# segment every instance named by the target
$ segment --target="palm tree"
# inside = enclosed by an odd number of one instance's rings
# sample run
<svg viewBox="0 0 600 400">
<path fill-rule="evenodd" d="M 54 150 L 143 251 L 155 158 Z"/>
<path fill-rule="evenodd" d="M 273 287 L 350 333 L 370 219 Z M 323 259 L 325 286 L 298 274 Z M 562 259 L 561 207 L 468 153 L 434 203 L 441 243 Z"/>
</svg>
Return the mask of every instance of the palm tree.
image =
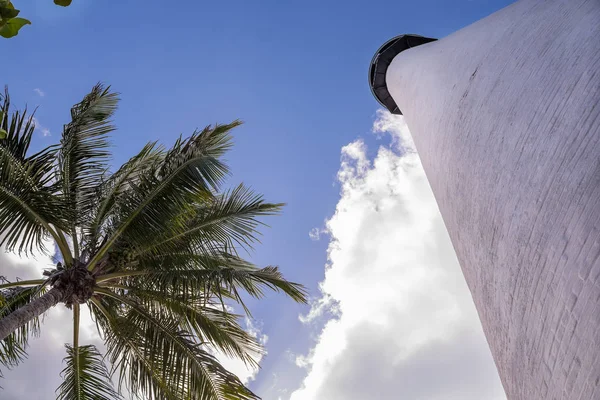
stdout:
<svg viewBox="0 0 600 400">
<path fill-rule="evenodd" d="M 257 240 L 258 217 L 277 213 L 283 205 L 268 203 L 243 185 L 225 191 L 219 190 L 229 170 L 220 158 L 231 146 L 229 132 L 241 122 L 209 127 L 195 132 L 188 138 L 179 138 L 169 150 L 152 141 L 114 173 L 109 172 L 108 134 L 114 129 L 109 121 L 119 102 L 117 95 L 99 83 L 71 111 L 71 122 L 65 125 L 60 143 L 33 154 L 29 151 L 34 127 L 33 119 L 26 111 L 9 114 L 10 100 L 7 91 L 3 99 L 1 128 L 8 133 L 0 143 L 0 246 L 27 256 L 34 250 L 57 251 L 56 268 L 44 272 L 43 279 L 3 283 L 0 287 L 0 363 L 12 368 L 24 357 L 28 338 L 40 330 L 40 315 L 62 302 L 73 312 L 73 343 L 66 345 L 64 380 L 57 390 L 58 399 L 116 399 L 123 385 L 133 393 L 156 399 L 252 399 L 259 398 L 218 362 L 214 355 L 216 350 L 254 365 L 254 355 L 262 350 L 260 344 L 238 324 L 240 316 L 232 314 L 226 304 L 237 303 L 248 313 L 242 298 L 243 291 L 255 298 L 262 297 L 265 289 L 281 291 L 297 302 L 306 302 L 305 291 L 301 285 L 285 281 L 277 267 L 258 268 L 238 255 L 241 249 L 248 250 Z M 79 343 L 79 323 L 82 304 L 88 307 L 106 344 L 106 357 L 112 365 L 111 373 L 96 347 Z M 118 390 L 111 385 L 111 374 L 118 370 Z M 45 244 L 53 240 L 54 250 Z"/>
</svg>

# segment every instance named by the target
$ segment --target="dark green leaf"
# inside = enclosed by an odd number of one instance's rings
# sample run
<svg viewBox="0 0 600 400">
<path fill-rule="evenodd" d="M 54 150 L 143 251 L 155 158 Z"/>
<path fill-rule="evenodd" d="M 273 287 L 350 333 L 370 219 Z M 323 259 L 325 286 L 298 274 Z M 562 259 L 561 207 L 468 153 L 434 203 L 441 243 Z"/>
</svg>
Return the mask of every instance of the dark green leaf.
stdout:
<svg viewBox="0 0 600 400">
<path fill-rule="evenodd" d="M 69 6 L 72 2 L 72 0 L 54 0 L 54 3 L 57 5 L 65 7 Z"/>
<path fill-rule="evenodd" d="M 9 2 L 9 6 L 4 6 L 0 4 L 0 19 L 11 19 L 17 17 L 21 10 L 17 10 L 12 7 Z"/>
<path fill-rule="evenodd" d="M 11 9 L 14 9 L 14 6 L 10 0 L 0 0 L 0 7 Z"/>
</svg>

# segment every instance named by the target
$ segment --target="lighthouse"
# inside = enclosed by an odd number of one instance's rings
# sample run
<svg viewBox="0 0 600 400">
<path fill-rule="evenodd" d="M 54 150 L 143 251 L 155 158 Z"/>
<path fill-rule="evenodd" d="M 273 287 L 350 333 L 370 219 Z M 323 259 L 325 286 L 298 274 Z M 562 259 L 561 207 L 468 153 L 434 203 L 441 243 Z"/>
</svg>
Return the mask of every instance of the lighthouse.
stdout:
<svg viewBox="0 0 600 400">
<path fill-rule="evenodd" d="M 371 88 L 378 101 L 391 112 L 405 116 L 470 290 L 502 382 L 509 400 L 600 400 L 600 0 L 521 0 L 440 40 L 419 35 L 401 35 L 384 44 L 375 54 L 369 73 Z"/>
</svg>

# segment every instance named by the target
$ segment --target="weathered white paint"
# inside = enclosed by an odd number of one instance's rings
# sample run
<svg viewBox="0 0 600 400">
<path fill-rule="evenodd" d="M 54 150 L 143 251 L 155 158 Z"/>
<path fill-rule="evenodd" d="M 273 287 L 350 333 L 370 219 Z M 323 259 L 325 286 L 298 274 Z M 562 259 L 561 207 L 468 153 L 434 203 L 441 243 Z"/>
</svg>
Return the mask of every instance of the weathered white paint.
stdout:
<svg viewBox="0 0 600 400">
<path fill-rule="evenodd" d="M 523 0 L 439 41 L 408 50 L 395 58 L 387 73 L 389 91 L 405 115 L 470 288 L 509 400 L 565 399 L 576 400 L 600 399 L 600 0 Z"/>
</svg>

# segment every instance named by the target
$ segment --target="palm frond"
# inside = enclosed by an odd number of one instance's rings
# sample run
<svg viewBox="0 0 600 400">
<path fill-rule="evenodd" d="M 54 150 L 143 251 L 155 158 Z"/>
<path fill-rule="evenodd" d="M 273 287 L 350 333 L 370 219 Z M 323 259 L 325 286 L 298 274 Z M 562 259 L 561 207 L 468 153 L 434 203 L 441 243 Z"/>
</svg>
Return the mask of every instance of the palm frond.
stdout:
<svg viewBox="0 0 600 400">
<path fill-rule="evenodd" d="M 260 224 L 258 217 L 277 214 L 284 204 L 273 204 L 265 202 L 262 196 L 255 193 L 243 185 L 239 185 L 235 188 L 212 198 L 201 198 L 194 202 L 179 216 L 171 220 L 169 225 L 165 226 L 163 230 L 163 235 L 156 237 L 153 241 L 149 241 L 136 253 L 141 254 L 151 251 L 156 253 L 169 252 L 176 250 L 194 252 L 194 250 L 209 243 L 216 243 L 234 250 L 238 245 L 248 251 L 254 242 L 258 241 L 258 233 L 257 228 Z"/>
<path fill-rule="evenodd" d="M 143 392 L 148 399 L 181 400 L 177 388 L 171 387 L 161 369 L 161 365 L 146 358 L 144 354 L 134 341 L 135 331 L 131 327 L 122 324 L 123 318 L 116 314 L 114 308 L 109 305 L 110 311 L 104 306 L 110 300 L 105 297 L 102 301 L 94 297 L 90 298 L 90 310 L 100 330 L 105 333 L 104 337 L 107 347 L 113 356 L 113 370 L 119 370 L 119 392 L 125 383 L 132 393 Z"/>
<path fill-rule="evenodd" d="M 50 226 L 65 228 L 68 212 L 51 182 L 55 179 L 54 166 L 57 150 L 54 145 L 32 155 L 27 155 L 34 128 L 33 116 L 27 116 L 27 112 L 16 112 L 9 114 L 10 104 L 7 93 L 4 97 L 2 126 L 8 133 L 7 138 L 0 141 L 0 229 L 1 245 L 5 245 L 8 251 L 29 252 L 36 248 L 43 250 L 43 239 L 50 235 L 60 242 L 59 234 Z"/>
<path fill-rule="evenodd" d="M 12 337 L 8 337 L 0 342 L 0 364 L 5 367 L 9 369 L 16 367 L 20 362 L 27 358 L 26 347 Z M 0 378 L 4 374 L 0 368 Z"/>
<path fill-rule="evenodd" d="M 19 160 L 24 161 L 27 157 L 34 129 L 33 115 L 28 115 L 26 108 L 23 112 L 16 111 L 11 114 L 10 99 L 7 86 L 5 88 L 4 95 L 0 95 L 0 100 L 2 101 L 2 105 L 0 109 L 2 117 L 0 120 L 0 128 L 7 132 L 7 137 L 3 139 L 0 143 L 4 146 Z"/>
<path fill-rule="evenodd" d="M 256 360 L 264 351 L 255 338 L 243 329 L 239 324 L 240 316 L 220 309 L 221 305 L 205 297 L 202 292 L 186 293 L 180 293 L 173 291 L 160 291 L 135 287 L 127 290 L 126 294 L 128 298 L 134 299 L 141 304 L 153 315 L 165 315 L 176 321 L 181 329 L 194 335 L 200 342 L 209 343 L 227 356 L 241 359 L 247 366 L 258 367 Z"/>
<path fill-rule="evenodd" d="M 223 368 L 213 355 L 203 348 L 203 344 L 194 336 L 178 327 L 178 321 L 166 315 L 156 316 L 134 300 L 101 288 L 97 292 L 115 300 L 116 304 L 125 305 L 125 309 L 119 307 L 122 313 L 120 317 L 113 318 L 117 325 L 112 326 L 107 341 L 108 354 L 112 364 L 122 369 L 122 379 L 126 379 L 132 391 L 141 391 L 147 394 L 151 391 L 161 393 L 160 386 L 165 385 L 180 398 L 204 400 L 217 400 L 226 399 L 253 400 L 258 398 L 242 384 L 236 376 Z M 157 383 L 153 375 L 147 375 L 148 369 L 139 367 L 146 364 L 151 365 L 155 374 L 161 378 Z M 129 343 L 133 343 L 137 350 L 143 354 L 144 360 L 140 360 L 137 351 L 131 351 Z M 105 309 L 115 309 L 110 302 L 106 302 Z M 140 371 L 146 371 L 144 375 L 140 376 Z"/>
<path fill-rule="evenodd" d="M 39 168 L 31 163 L 24 162 L 14 158 L 0 143 L 0 234 L 2 238 L 0 246 L 5 245 L 7 250 L 29 253 L 34 249 L 44 249 L 43 242 L 45 238 L 52 236 L 58 241 L 58 234 L 50 225 L 59 228 L 66 226 L 65 217 L 66 211 L 60 198 L 54 194 L 52 190 L 43 185 L 41 181 L 45 179 L 43 168 Z"/>
<path fill-rule="evenodd" d="M 92 208 L 97 204 L 97 190 L 108 167 L 107 163 L 110 157 L 108 135 L 114 128 L 111 124 L 110 119 L 117 107 L 118 101 L 118 94 L 111 92 L 109 88 L 97 83 L 83 100 L 71 108 L 71 122 L 64 126 L 58 160 L 58 166 L 64 199 L 73 212 L 74 219 L 71 223 L 71 230 L 90 217 Z"/>
<path fill-rule="evenodd" d="M 63 381 L 56 391 L 57 395 L 57 400 L 113 400 L 122 398 L 118 392 L 112 387 L 110 375 L 101 355 L 98 351 L 95 346 L 91 345 L 80 346 L 76 349 L 66 343 L 67 356 L 63 359 L 66 365 L 61 374 Z"/>
<path fill-rule="evenodd" d="M 89 253 L 93 253 L 96 248 L 101 237 L 107 234 L 106 226 L 110 225 L 112 216 L 121 196 L 133 186 L 139 185 L 140 176 L 145 172 L 156 167 L 157 163 L 161 162 L 164 157 L 164 149 L 155 142 L 150 142 L 144 146 L 140 152 L 123 165 L 113 174 L 107 177 L 103 183 L 98 187 L 97 194 L 97 208 L 92 212 L 93 218 L 89 224 L 83 226 L 83 230 L 86 240 Z"/>
<path fill-rule="evenodd" d="M 204 193 L 208 197 L 213 196 L 211 191 L 217 189 L 228 172 L 226 165 L 219 159 L 231 145 L 229 131 L 240 123 L 236 121 L 231 124 L 205 128 L 202 132 L 196 132 L 186 139 L 179 139 L 165 155 L 163 162 L 142 174 L 137 185 L 132 185 L 120 199 L 118 213 L 115 217 L 114 226 L 109 237 L 89 263 L 89 268 L 93 269 L 122 235 L 126 235 L 128 244 L 138 244 L 163 232 L 163 228 L 169 221 L 178 216 L 190 206 L 191 197 L 196 198 Z"/>
<path fill-rule="evenodd" d="M 247 314 L 251 315 L 244 303 L 241 290 L 256 298 L 263 298 L 265 289 L 283 292 L 297 302 L 306 303 L 306 290 L 302 285 L 287 281 L 276 266 L 271 266 L 260 268 L 238 257 L 224 253 L 218 256 L 207 254 L 174 253 L 176 254 L 163 254 L 148 258 L 140 262 L 142 268 L 99 277 L 98 282 L 111 282 L 134 288 L 155 290 L 167 293 L 175 293 L 190 297 L 192 300 L 195 293 L 201 293 L 206 297 L 216 296 L 222 303 L 224 298 L 230 298 L 242 305 Z"/>
</svg>

